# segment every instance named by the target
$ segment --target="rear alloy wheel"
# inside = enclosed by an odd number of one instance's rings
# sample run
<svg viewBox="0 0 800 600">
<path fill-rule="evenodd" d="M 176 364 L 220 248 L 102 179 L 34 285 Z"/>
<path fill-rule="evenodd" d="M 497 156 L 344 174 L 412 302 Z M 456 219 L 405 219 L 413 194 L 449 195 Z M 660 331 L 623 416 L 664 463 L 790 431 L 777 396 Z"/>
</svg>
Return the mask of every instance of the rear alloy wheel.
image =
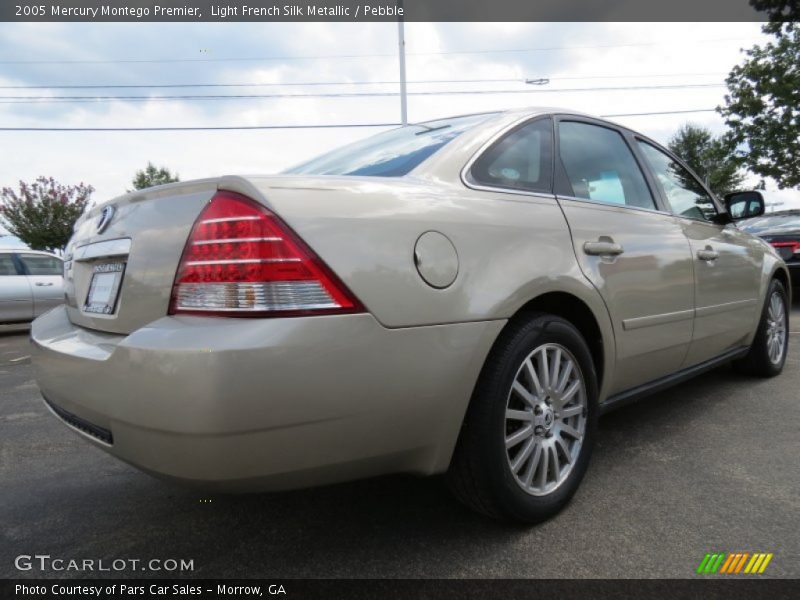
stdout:
<svg viewBox="0 0 800 600">
<path fill-rule="evenodd" d="M 457 497 L 470 507 L 489 516 L 526 522 L 538 522 L 555 514 L 567 503 L 577 488 L 587 467 L 596 423 L 597 385 L 593 362 L 585 341 L 574 326 L 562 318 L 550 315 L 534 314 L 527 319 L 509 324 L 495 345 L 484 367 L 469 407 L 448 475 L 448 483 Z"/>
<path fill-rule="evenodd" d="M 784 287 L 777 279 L 771 281 L 756 334 L 748 354 L 742 359 L 734 363 L 735 368 L 743 373 L 764 377 L 772 377 L 781 373 L 785 363 L 788 347 L 788 298 Z"/>
<path fill-rule="evenodd" d="M 532 352 L 519 368 L 508 395 L 506 414 L 506 453 L 508 464 L 518 483 L 524 491 L 535 496 L 542 496 L 552 492 L 567 479 L 579 455 L 586 428 L 586 394 L 584 380 L 577 362 L 566 348 L 558 344 L 544 344 Z"/>
</svg>

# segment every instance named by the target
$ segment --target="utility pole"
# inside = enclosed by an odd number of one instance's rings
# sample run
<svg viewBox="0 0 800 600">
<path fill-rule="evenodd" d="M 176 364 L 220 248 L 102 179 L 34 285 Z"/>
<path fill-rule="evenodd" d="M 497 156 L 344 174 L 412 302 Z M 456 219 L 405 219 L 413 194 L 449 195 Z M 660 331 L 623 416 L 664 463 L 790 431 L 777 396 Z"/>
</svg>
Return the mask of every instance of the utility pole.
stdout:
<svg viewBox="0 0 800 600">
<path fill-rule="evenodd" d="M 407 110 L 407 98 L 406 75 L 405 54 L 404 21 L 401 15 L 398 20 L 398 35 L 399 57 L 400 78 L 401 116 L 401 125 L 408 125 Z M 402 9 L 402 0 L 399 5 Z"/>
</svg>

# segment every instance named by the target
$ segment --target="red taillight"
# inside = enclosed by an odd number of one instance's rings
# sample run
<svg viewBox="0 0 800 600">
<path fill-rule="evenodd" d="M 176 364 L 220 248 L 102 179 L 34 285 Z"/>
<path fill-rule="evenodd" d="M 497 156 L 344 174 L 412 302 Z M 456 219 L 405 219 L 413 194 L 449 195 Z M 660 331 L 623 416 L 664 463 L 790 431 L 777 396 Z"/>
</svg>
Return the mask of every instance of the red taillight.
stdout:
<svg viewBox="0 0 800 600">
<path fill-rule="evenodd" d="M 786 248 L 790 250 L 790 254 L 800 254 L 800 241 L 789 241 L 787 242 L 771 242 L 771 245 L 777 249 Z"/>
<path fill-rule="evenodd" d="M 184 250 L 173 288 L 169 314 L 215 314 L 225 316 L 284 316 L 362 312 L 363 307 L 313 251 L 273 213 L 247 197 L 229 191 L 219 191 L 203 210 L 194 225 Z"/>
</svg>

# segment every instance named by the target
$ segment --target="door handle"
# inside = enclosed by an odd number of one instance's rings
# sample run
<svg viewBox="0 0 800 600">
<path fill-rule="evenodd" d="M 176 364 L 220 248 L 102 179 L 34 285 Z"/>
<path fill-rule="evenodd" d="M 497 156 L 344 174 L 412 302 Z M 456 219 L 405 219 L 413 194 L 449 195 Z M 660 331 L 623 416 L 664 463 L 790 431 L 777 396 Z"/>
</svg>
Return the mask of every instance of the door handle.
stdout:
<svg viewBox="0 0 800 600">
<path fill-rule="evenodd" d="M 52 282 L 37 282 L 36 281 L 35 286 L 40 287 L 50 287 L 54 285 Z"/>
<path fill-rule="evenodd" d="M 609 238 L 601 239 L 600 241 L 590 242 L 588 241 L 584 243 L 583 248 L 585 254 L 595 256 L 614 256 L 622 254 L 624 250 L 623 246 L 614 242 Z"/>
<path fill-rule="evenodd" d="M 715 251 L 709 246 L 705 248 L 697 251 L 697 257 L 701 260 L 708 262 L 715 260 L 719 257 L 719 253 Z"/>
</svg>

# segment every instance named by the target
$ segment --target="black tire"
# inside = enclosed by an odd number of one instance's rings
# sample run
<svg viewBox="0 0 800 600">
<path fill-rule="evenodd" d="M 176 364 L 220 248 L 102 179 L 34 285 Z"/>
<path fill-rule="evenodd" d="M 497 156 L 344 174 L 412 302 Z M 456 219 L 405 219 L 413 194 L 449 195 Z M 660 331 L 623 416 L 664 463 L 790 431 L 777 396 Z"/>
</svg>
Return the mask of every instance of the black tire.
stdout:
<svg viewBox="0 0 800 600">
<path fill-rule="evenodd" d="M 535 313 L 510 323 L 501 334 L 487 359 L 472 396 L 447 476 L 448 485 L 456 497 L 470 508 L 493 518 L 529 523 L 541 522 L 559 512 L 569 501 L 577 489 L 587 469 L 594 439 L 598 414 L 598 392 L 597 379 L 590 351 L 579 331 L 568 321 L 553 315 Z M 579 367 L 585 390 L 585 429 L 582 441 L 565 479 L 551 492 L 541 495 L 533 495 L 525 490 L 512 471 L 505 443 L 507 432 L 506 410 L 517 373 L 531 353 L 545 344 L 555 344 L 568 350 Z"/>
<path fill-rule="evenodd" d="M 748 353 L 744 358 L 738 360 L 733 363 L 734 369 L 745 374 L 761 377 L 773 377 L 779 375 L 783 370 L 788 352 L 789 318 L 788 296 L 782 283 L 774 278 L 770 283 L 756 334 Z M 770 303 L 775 293 L 782 299 L 785 317 L 784 324 L 785 337 L 782 356 L 779 361 L 775 362 L 770 358 L 768 341 L 769 323 L 769 313 Z"/>
</svg>

